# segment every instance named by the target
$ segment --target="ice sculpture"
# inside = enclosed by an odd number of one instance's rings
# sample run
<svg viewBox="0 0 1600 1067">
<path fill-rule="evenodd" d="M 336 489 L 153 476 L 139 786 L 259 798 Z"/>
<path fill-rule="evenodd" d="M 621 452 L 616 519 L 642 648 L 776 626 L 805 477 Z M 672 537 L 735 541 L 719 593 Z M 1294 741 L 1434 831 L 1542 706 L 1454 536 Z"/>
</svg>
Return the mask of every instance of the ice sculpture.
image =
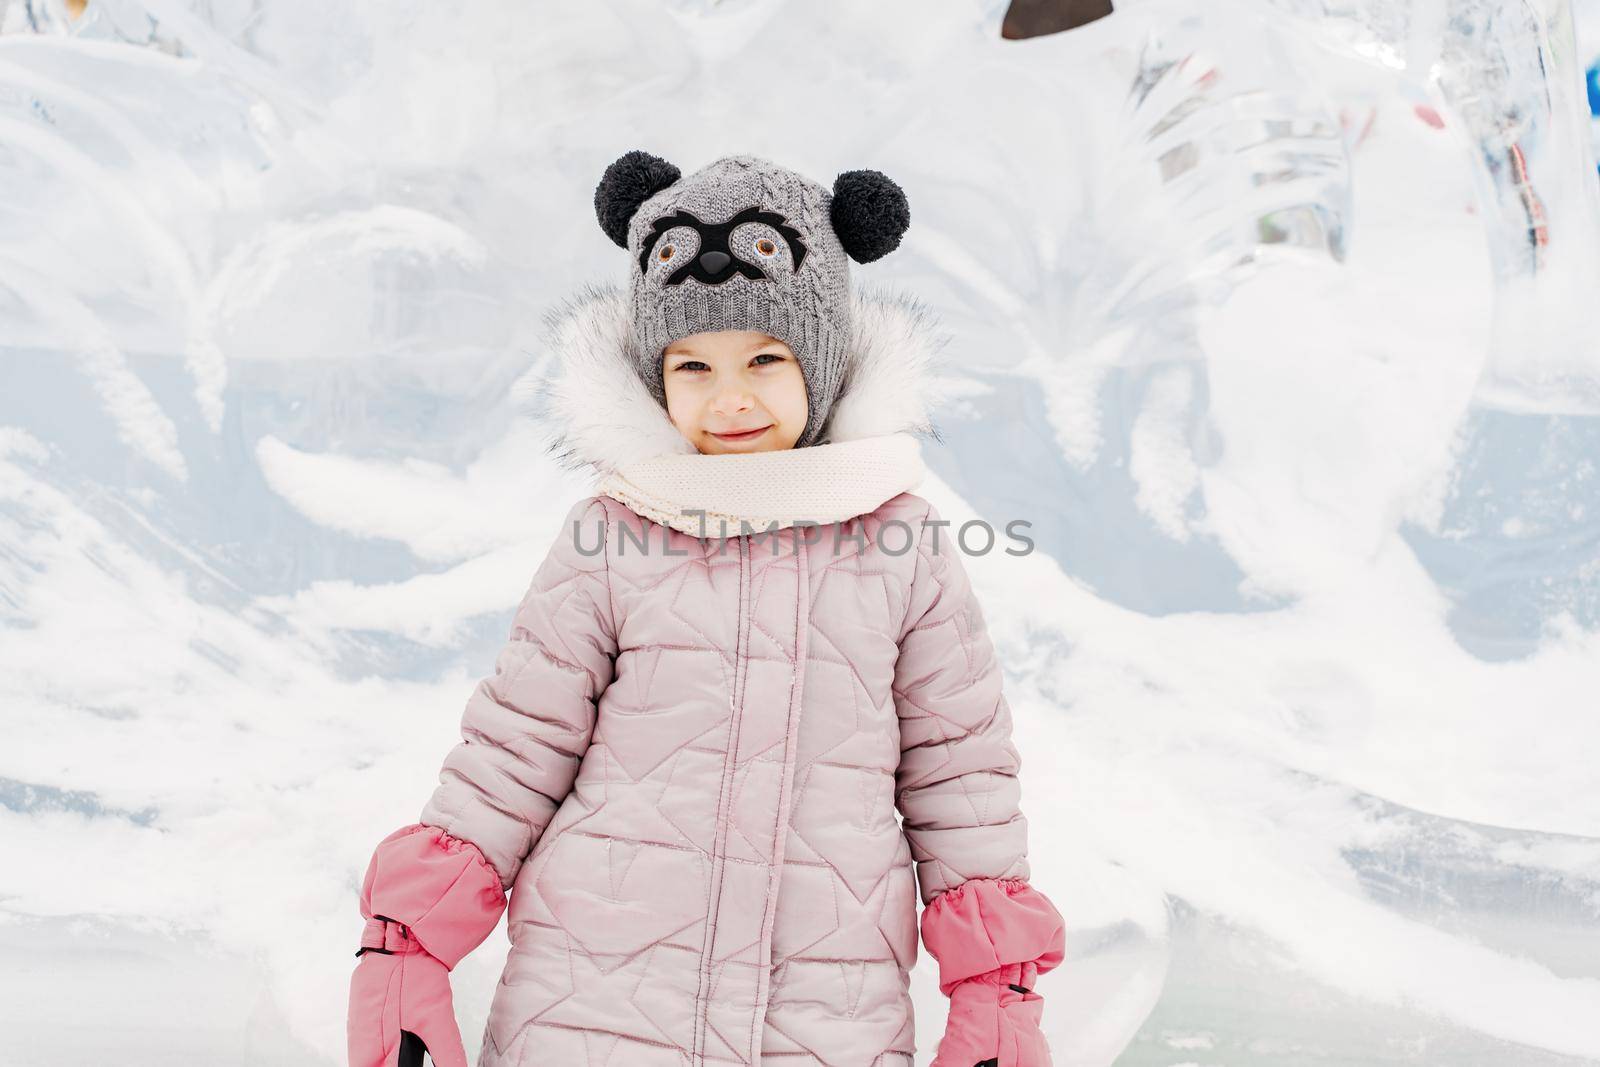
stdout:
<svg viewBox="0 0 1600 1067">
<path fill-rule="evenodd" d="M 1463 164 L 1471 168 L 1495 277 L 1492 343 L 1459 439 L 1457 471 L 1433 514 L 1412 528 L 1408 539 L 1435 577 L 1457 600 L 1450 622 L 1463 646 L 1482 656 L 1496 659 L 1525 655 L 1566 626 L 1600 629 L 1600 355 L 1592 312 L 1600 286 L 1600 186 L 1571 4 L 1566 0 L 1364 0 L 1271 0 L 1272 7 L 1292 14 L 1302 32 L 1369 59 L 1426 90 L 1460 134 Z"/>
<path fill-rule="evenodd" d="M 1360 167 L 1361 122 L 1347 127 L 1348 139 L 1309 157 L 1287 137 L 1294 112 L 1316 114 L 1318 68 L 1289 69 L 1307 43 L 1371 66 L 1371 92 L 1410 99 L 1419 130 L 1447 131 L 1476 192 L 1476 212 L 1494 278 L 1492 319 L 1484 350 L 1462 349 L 1459 360 L 1482 369 L 1458 446 L 1455 476 L 1431 522 L 1410 525 L 1407 541 L 1456 605 L 1447 619 L 1459 645 L 1486 662 L 1571 643 L 1570 656 L 1581 656 L 1581 632 L 1600 630 L 1600 353 L 1591 313 L 1600 289 L 1600 195 L 1568 6 L 1513 3 L 1285 3 L 1126 4 L 1122 41 L 1136 41 L 1127 108 L 1115 118 L 1126 139 L 1084 144 L 1084 170 L 1111 169 L 1121 183 L 1095 199 L 1063 260 L 1093 264 L 1060 296 L 1069 310 L 1047 321 L 1069 337 L 1049 353 L 1059 376 L 1102 374 L 1098 408 L 1076 407 L 1054 414 L 1068 458 L 1081 440 L 1078 470 L 1038 466 L 1071 487 L 1062 509 L 1109 523 L 1170 610 L 1183 585 L 1175 545 L 1138 541 L 1107 484 L 1074 480 L 1089 463 L 1136 467 L 1138 424 L 1158 412 L 1168 434 L 1201 457 L 1205 363 L 1190 353 L 1186 310 L 1226 301 L 1235 285 L 1283 250 L 1337 259 L 1362 226 L 1346 194 L 1350 166 Z M 1592 895 L 1600 882 L 1600 848 L 1585 833 L 1551 833 L 1534 806 L 1497 805 L 1507 826 L 1413 809 L 1384 799 L 1371 774 L 1342 778 L 1342 771 L 1306 775 L 1303 797 L 1358 816 L 1362 828 L 1338 853 L 1373 908 L 1313 890 L 1318 911 L 1336 905 L 1356 941 L 1411 945 L 1363 972 L 1333 947 L 1290 931 L 1292 955 L 1345 987 L 1401 996 L 1461 1028 L 1437 1030 L 1434 1051 L 1454 1062 L 1563 1062 L 1600 1051 L 1600 1029 L 1578 1020 L 1598 973 Z M 1341 1043 L 1355 1057 L 1406 1058 L 1383 1042 L 1404 1014 L 1353 1008 L 1325 1030 L 1307 1017 L 1297 1030 L 1278 1021 L 1310 999 L 1297 967 L 1290 992 L 1231 962 L 1240 950 L 1272 955 L 1250 932 L 1225 926 L 1232 900 L 1208 914 L 1178 892 L 1169 929 L 1156 923 L 1104 932 L 1122 947 L 1128 984 L 1160 968 L 1165 991 L 1124 1052 L 1111 1035 L 1121 1016 L 1098 1008 L 1073 1021 L 1134 1063 L 1186 1048 L 1244 1054 L 1217 1029 L 1260 1033 L 1259 1052 L 1293 1058 L 1290 1041 Z M 1546 689 L 1498 708 L 1451 702 L 1449 684 L 1418 695 L 1476 746 L 1501 735 L 1528 755 L 1544 747 L 1512 724 L 1537 732 L 1581 716 L 1582 688 Z M 1348 691 L 1319 703 L 1295 729 L 1351 742 L 1351 760 L 1372 734 L 1366 686 L 1350 678 Z M 1242 100 L 1277 105 L 1252 140 L 1216 136 Z M 1092 558 L 1099 594 L 1151 612 L 1148 594 Z M 1494 972 L 1518 973 L 1540 987 L 1485 1011 L 1479 1002 Z M 1298 226 L 1286 242 L 1261 203 L 1276 189 Z M 1225 1025 L 1191 1007 L 1222 984 L 1232 991 Z M 1162 532 L 1187 528 L 1174 496 L 1143 513 L 1168 518 Z M 1165 956 L 1141 938 L 1163 930 L 1182 947 Z M 1583 828 L 1591 807 L 1581 802 L 1556 821 L 1560 825 Z M 1413 323 L 1367 322 L 1375 336 Z M 1208 587 L 1199 596 L 1214 611 L 1222 599 Z M 1171 99 L 1151 98 L 1150 85 L 1176 90 Z M 1521 858 L 1515 874 L 1497 866 L 1511 854 Z M 1496 793 L 1479 781 L 1461 792 Z M 1060 555 L 1085 561 L 1081 544 Z M 1298 358 L 1287 334 L 1282 359 Z"/>
</svg>

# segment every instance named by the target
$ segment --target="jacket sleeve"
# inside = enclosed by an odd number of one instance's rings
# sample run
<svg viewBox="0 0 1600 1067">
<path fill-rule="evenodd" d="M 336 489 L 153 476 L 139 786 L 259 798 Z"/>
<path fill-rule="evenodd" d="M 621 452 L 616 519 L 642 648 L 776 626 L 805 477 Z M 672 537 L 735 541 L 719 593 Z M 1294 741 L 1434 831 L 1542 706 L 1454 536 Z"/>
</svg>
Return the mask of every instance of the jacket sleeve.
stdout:
<svg viewBox="0 0 1600 1067">
<path fill-rule="evenodd" d="M 900 760 L 896 775 L 896 802 L 916 866 L 923 911 L 923 942 L 941 963 L 941 988 L 948 992 L 956 981 L 1008 964 L 1038 961 L 1041 974 L 1060 962 L 1064 948 L 1064 924 L 1050 901 L 1029 883 L 1028 823 L 1019 806 L 1021 757 L 1012 739 L 1012 717 L 1003 689 L 1003 673 L 953 533 L 930 505 L 920 536 L 910 598 L 895 670 L 894 693 L 900 728 Z"/>
<path fill-rule="evenodd" d="M 574 782 L 582 758 L 592 738 L 600 695 L 612 680 L 617 647 L 607 562 L 610 537 L 605 508 L 598 497 L 588 497 L 571 507 L 553 545 L 515 611 L 508 639 L 497 655 L 493 674 L 480 680 L 468 698 L 461 724 L 462 742 L 444 758 L 437 787 L 423 809 L 419 821 L 472 844 L 489 860 L 507 890 Z"/>
<path fill-rule="evenodd" d="M 901 753 L 896 776 L 896 800 L 916 865 L 922 903 L 974 877 L 1028 878 L 1027 823 L 1019 808 L 1021 759 L 1012 739 L 1012 717 L 1002 689 L 1002 671 L 952 529 L 943 525 L 931 505 L 920 533 L 908 612 L 900 638 L 894 685 Z"/>
</svg>

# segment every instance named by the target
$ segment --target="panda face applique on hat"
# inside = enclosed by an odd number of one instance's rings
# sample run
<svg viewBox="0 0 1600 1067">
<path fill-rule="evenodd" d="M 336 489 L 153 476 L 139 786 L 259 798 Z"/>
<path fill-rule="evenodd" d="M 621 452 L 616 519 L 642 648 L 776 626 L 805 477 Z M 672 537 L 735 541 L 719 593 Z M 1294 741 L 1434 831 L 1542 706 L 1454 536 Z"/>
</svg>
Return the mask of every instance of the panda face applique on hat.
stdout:
<svg viewBox="0 0 1600 1067">
<path fill-rule="evenodd" d="M 839 174 L 831 189 L 752 154 L 726 156 L 683 178 L 678 168 L 662 158 L 634 149 L 610 164 L 595 191 L 594 206 L 603 231 L 630 254 L 631 356 L 642 381 L 665 409 L 662 350 L 674 341 L 696 333 L 725 330 L 757 330 L 783 341 L 797 354 L 805 380 L 810 413 L 795 448 L 813 445 L 822 437 L 842 382 L 851 338 L 851 294 L 848 261 L 871 262 L 895 250 L 909 224 L 909 206 L 901 188 L 881 172 L 859 169 Z"/>
</svg>

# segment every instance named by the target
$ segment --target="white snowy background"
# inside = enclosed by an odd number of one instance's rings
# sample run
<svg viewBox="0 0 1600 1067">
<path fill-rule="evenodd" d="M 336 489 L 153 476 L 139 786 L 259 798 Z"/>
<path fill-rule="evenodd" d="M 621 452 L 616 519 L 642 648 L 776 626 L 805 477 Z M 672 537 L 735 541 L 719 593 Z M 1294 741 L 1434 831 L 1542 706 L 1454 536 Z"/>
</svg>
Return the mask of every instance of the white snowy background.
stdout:
<svg viewBox="0 0 1600 1067">
<path fill-rule="evenodd" d="M 1600 195 L 1584 76 L 1600 59 L 1598 0 L 1221 0 L 1131 3 L 1085 28 L 1021 42 L 1000 39 L 1001 0 L 710 0 L 439 4 L 408 0 L 93 0 L 76 21 L 58 0 L 0 0 L 0 1055 L 5 1065 L 341 1064 L 360 878 L 375 842 L 417 815 L 529 577 L 585 483 L 555 469 L 509 402 L 512 382 L 541 368 L 539 315 L 582 279 L 625 277 L 590 200 L 608 162 L 640 147 L 692 170 L 727 152 L 754 151 L 827 182 L 844 169 L 879 168 L 907 189 L 913 221 L 901 249 L 855 276 L 919 292 L 945 317 L 956 402 L 944 412 L 924 491 L 948 517 L 1030 521 L 1036 552 L 968 557 L 1009 675 L 1035 878 L 1068 917 L 1068 962 L 1039 983 L 1057 1065 L 1600 1064 L 1600 328 Z M 473 1057 L 507 945 L 502 928 L 453 972 L 458 1017 Z M 921 1064 L 931 1058 L 945 1015 L 925 953 L 914 974 Z"/>
</svg>

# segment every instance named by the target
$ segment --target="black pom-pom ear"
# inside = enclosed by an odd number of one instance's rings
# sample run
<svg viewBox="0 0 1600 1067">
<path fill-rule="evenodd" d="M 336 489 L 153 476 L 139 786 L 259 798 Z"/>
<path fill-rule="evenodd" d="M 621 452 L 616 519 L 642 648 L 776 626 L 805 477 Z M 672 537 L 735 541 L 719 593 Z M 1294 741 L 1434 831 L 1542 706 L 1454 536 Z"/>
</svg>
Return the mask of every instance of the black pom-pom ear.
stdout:
<svg viewBox="0 0 1600 1067">
<path fill-rule="evenodd" d="M 645 200 L 679 180 L 682 174 L 676 165 L 642 150 L 630 150 L 608 166 L 595 190 L 594 206 L 601 228 L 614 243 L 626 249 L 629 222 Z"/>
<path fill-rule="evenodd" d="M 877 260 L 897 248 L 910 220 L 908 200 L 900 186 L 881 172 L 874 170 L 853 170 L 840 173 L 834 183 L 830 212 L 832 226 L 846 254 L 861 264 Z"/>
</svg>

